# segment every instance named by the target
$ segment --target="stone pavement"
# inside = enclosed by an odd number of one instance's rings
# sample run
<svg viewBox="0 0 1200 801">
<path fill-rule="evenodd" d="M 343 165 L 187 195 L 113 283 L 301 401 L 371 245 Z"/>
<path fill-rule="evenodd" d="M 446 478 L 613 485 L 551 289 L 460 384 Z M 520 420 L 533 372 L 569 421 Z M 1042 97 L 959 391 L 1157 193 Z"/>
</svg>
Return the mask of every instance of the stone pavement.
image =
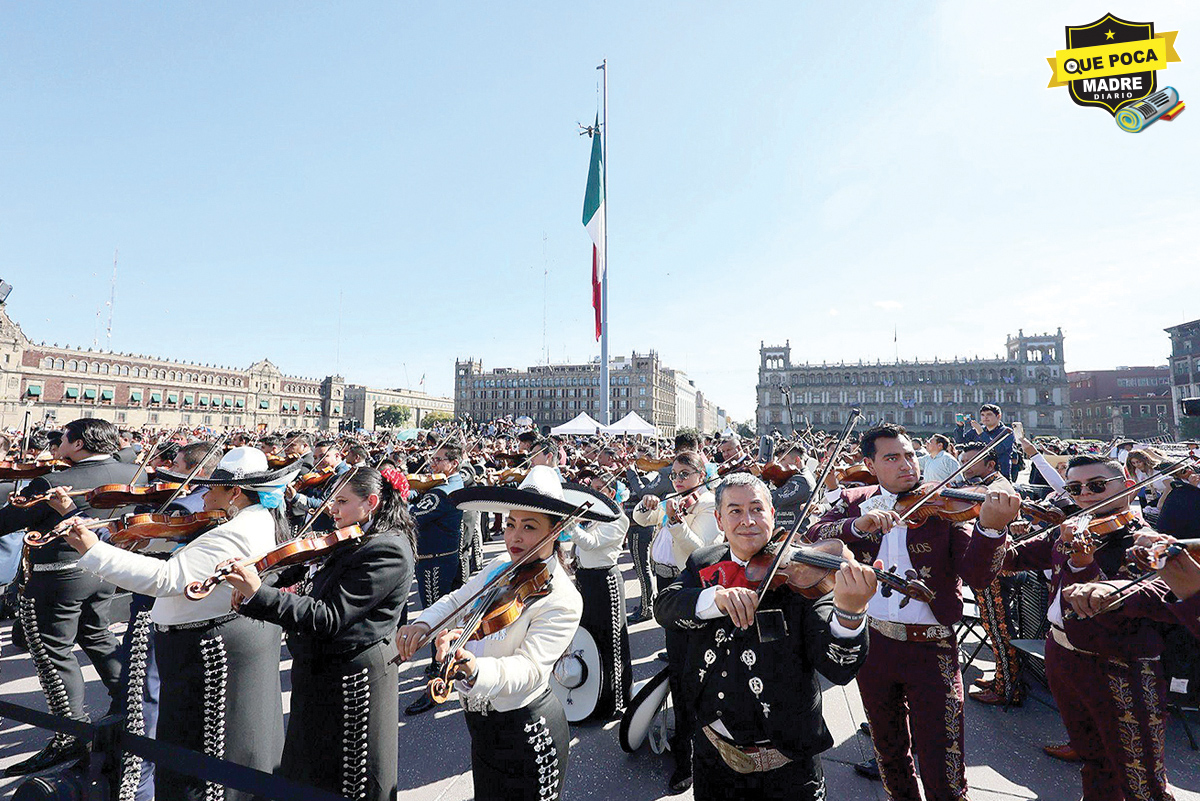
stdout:
<svg viewBox="0 0 1200 801">
<path fill-rule="evenodd" d="M 1007 712 L 968 701 L 966 720 L 968 777 L 973 801 L 1011 801 L 1015 799 L 1076 799 L 1081 794 L 1077 767 L 1044 757 L 1039 747 L 1046 742 L 1062 742 L 1066 738 L 1048 691 L 1036 684 L 1024 706 Z M 459 801 L 473 796 L 469 762 L 469 743 L 460 707 L 453 698 L 441 708 L 415 718 L 400 718 L 400 798 L 404 801 Z M 666 798 L 666 779 L 672 767 L 669 755 L 654 755 L 645 747 L 636 755 L 626 755 L 617 744 L 617 721 L 574 726 L 566 799 L 619 799 L 637 801 Z M 824 757 L 830 799 L 885 799 L 881 785 L 856 776 L 851 765 L 871 756 L 870 741 L 856 730 L 865 719 L 855 685 L 829 688 L 824 693 L 824 712 L 836 744 Z M 12 649 L 10 620 L 0 628 L 0 698 L 45 709 L 28 656 Z M 1180 721 L 1172 716 L 1168 731 L 1168 772 L 1179 801 L 1200 801 L 1200 754 L 1189 749 Z M 662 666 L 654 656 L 662 646 L 662 631 L 652 621 L 634 626 L 630 633 L 636 681 L 652 676 Z M 36 751 L 48 738 L 48 734 L 8 721 L 0 721 L 0 769 Z M 424 662 L 407 666 L 400 676 L 401 708 L 417 697 Z M 106 698 L 94 671 L 86 665 L 89 711 L 96 717 L 107 707 Z M 969 682 L 991 668 L 986 647 L 964 677 Z M 625 559 L 626 593 L 633 608 L 638 588 L 627 554 Z M 0 792 L 7 798 L 17 780 L 0 780 Z M 289 659 L 283 659 L 286 711 Z M 486 545 L 489 556 L 500 552 L 499 541 Z M 1193 713 L 1192 722 L 1200 735 L 1200 719 Z M 691 799 L 691 792 L 677 798 Z"/>
</svg>

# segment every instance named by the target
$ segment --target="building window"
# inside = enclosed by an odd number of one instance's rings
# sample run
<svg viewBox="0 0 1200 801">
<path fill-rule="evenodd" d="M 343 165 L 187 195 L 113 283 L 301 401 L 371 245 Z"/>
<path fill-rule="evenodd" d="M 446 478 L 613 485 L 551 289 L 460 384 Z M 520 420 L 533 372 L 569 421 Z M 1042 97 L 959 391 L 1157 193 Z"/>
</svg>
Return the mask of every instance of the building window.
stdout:
<svg viewBox="0 0 1200 801">
<path fill-rule="evenodd" d="M 158 413 L 150 412 L 152 413 L 148 413 L 148 423 L 159 423 L 159 417 Z"/>
</svg>

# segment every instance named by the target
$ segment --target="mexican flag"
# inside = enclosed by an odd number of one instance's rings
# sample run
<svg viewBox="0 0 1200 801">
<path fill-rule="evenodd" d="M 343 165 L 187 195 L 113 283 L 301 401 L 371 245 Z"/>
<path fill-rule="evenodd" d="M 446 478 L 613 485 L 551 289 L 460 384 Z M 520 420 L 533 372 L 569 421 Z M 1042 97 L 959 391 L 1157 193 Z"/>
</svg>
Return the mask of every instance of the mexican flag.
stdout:
<svg viewBox="0 0 1200 801">
<path fill-rule="evenodd" d="M 605 195 L 602 146 L 598 114 L 597 116 L 592 141 L 592 150 L 583 208 L 582 222 L 593 242 L 592 277 L 592 304 L 594 308 L 596 339 L 600 339 L 602 332 L 602 283 L 606 269 L 605 236 L 605 216 L 604 209 Z"/>
</svg>

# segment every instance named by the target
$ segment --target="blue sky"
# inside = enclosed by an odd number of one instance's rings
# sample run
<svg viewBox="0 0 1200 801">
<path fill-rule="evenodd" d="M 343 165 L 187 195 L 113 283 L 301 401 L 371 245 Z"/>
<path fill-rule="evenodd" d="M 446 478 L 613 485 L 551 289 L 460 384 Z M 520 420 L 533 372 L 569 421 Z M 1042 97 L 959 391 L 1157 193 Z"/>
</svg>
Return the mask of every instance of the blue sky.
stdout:
<svg viewBox="0 0 1200 801">
<path fill-rule="evenodd" d="M 1063 45 L 1063 25 L 1087 23 L 1111 9 L 1098 3 L 662 3 L 526 4 L 306 3 L 0 3 L 0 7 L 0 276 L 15 286 L 8 310 L 33 340 L 90 345 L 108 293 L 114 247 L 121 249 L 112 349 L 239 366 L 267 356 L 290 374 L 321 376 L 338 370 L 350 380 L 377 386 L 415 386 L 450 393 L 454 357 L 481 357 L 487 367 L 531 364 L 596 356 L 590 312 L 590 245 L 580 220 L 589 146 L 575 126 L 597 113 L 600 59 L 610 61 L 610 345 L 614 354 L 656 349 L 738 419 L 752 416 L 759 344 L 791 341 L 794 359 L 892 359 L 895 326 L 902 358 L 995 354 L 1009 333 L 1064 329 L 1069 370 L 1166 362 L 1165 326 L 1200 316 L 1199 110 L 1131 136 L 1104 111 L 1080 108 L 1048 83 L 1047 57 Z M 1194 3 L 1123 2 L 1113 13 L 1178 33 L 1179 62 L 1159 76 L 1188 102 L 1200 103 L 1200 8 Z"/>
</svg>

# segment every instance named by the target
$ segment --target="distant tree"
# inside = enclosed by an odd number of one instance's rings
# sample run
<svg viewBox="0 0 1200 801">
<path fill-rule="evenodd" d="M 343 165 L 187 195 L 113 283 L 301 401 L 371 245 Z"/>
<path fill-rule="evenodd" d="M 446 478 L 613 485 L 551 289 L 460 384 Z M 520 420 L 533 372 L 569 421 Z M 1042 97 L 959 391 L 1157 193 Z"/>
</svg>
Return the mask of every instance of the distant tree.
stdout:
<svg viewBox="0 0 1200 801">
<path fill-rule="evenodd" d="M 420 427 L 428 429 L 433 427 L 441 423 L 450 422 L 454 417 L 450 414 L 445 412 L 436 411 L 425 414 L 420 423 Z"/>
<path fill-rule="evenodd" d="M 412 411 L 408 406 L 392 404 L 377 410 L 375 416 L 376 426 L 383 428 L 397 428 L 406 426 L 412 415 Z"/>
<path fill-rule="evenodd" d="M 676 435 L 677 437 L 684 434 L 688 434 L 693 435 L 702 440 L 703 436 L 695 427 L 682 427 L 676 429 Z"/>
<path fill-rule="evenodd" d="M 754 419 L 750 419 L 737 423 L 735 429 L 739 436 L 746 437 L 751 437 L 755 436 Z"/>
</svg>

